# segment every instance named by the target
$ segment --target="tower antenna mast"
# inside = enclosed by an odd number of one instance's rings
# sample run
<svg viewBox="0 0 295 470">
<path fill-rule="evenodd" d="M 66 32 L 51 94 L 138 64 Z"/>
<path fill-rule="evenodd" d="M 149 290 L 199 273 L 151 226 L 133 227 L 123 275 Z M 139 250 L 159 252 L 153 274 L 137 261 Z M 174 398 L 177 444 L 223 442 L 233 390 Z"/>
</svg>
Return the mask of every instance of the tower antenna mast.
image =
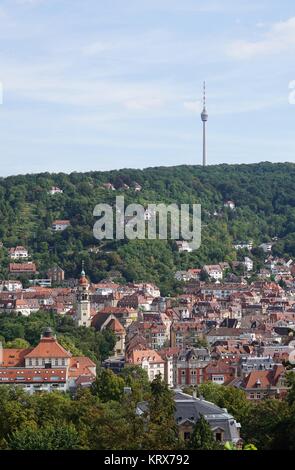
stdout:
<svg viewBox="0 0 295 470">
<path fill-rule="evenodd" d="M 203 87 L 203 110 L 201 114 L 201 119 L 203 123 L 203 166 L 204 168 L 207 164 L 207 158 L 206 139 L 206 123 L 208 120 L 208 114 L 206 108 L 206 84 L 204 80 Z"/>
</svg>

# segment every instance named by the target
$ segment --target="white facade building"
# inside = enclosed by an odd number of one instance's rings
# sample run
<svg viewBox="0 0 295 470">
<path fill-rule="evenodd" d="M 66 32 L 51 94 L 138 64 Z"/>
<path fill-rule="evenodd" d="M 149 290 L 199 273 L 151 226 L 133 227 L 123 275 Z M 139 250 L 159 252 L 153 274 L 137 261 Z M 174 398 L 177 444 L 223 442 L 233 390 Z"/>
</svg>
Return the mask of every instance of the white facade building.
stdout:
<svg viewBox="0 0 295 470">
<path fill-rule="evenodd" d="M 28 250 L 22 246 L 15 246 L 17 247 L 10 248 L 9 251 L 9 255 L 10 259 L 16 260 L 23 259 L 27 259 L 28 257 Z"/>
</svg>

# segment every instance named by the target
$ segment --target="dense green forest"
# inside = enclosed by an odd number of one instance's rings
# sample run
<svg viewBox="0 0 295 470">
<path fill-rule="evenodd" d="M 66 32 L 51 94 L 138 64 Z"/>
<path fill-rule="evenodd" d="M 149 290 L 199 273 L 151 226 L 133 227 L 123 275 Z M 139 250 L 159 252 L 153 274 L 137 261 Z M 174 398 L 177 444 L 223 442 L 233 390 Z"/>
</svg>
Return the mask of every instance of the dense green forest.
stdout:
<svg viewBox="0 0 295 470">
<path fill-rule="evenodd" d="M 94 282 L 110 276 L 122 282 L 131 281 L 155 281 L 165 294 L 175 290 L 174 271 L 191 267 L 199 267 L 203 264 L 236 259 L 237 254 L 232 245 L 234 240 L 254 240 L 254 246 L 278 237 L 273 249 L 275 254 L 295 256 L 295 165 L 290 163 L 275 164 L 261 163 L 249 165 L 220 165 L 203 168 L 199 166 L 188 166 L 149 168 L 142 170 L 127 169 L 115 171 L 62 174 L 42 174 L 15 176 L 0 179 L 0 239 L 5 246 L 0 250 L 1 274 L 4 279 L 8 274 L 8 263 L 7 248 L 20 244 L 28 247 L 41 275 L 45 275 L 48 268 L 58 263 L 65 270 L 67 278 L 78 276 L 83 258 L 87 272 Z M 178 253 L 172 240 L 100 241 L 93 237 L 93 227 L 96 220 L 92 212 L 98 203 L 115 203 L 116 195 L 125 195 L 125 205 L 134 202 L 146 206 L 150 203 L 200 203 L 202 207 L 202 246 L 192 253 Z M 51 232 L 51 224 L 54 219 L 69 219 L 72 226 L 60 233 Z M 63 189 L 63 194 L 50 195 L 48 191 L 53 185 Z M 237 206 L 234 211 L 223 206 L 226 200 L 233 200 Z M 109 182 L 115 186 L 116 191 L 105 189 L 102 185 Z M 138 193 L 133 188 L 135 182 L 143 187 Z M 121 187 L 125 184 L 131 187 L 126 190 Z"/>
</svg>

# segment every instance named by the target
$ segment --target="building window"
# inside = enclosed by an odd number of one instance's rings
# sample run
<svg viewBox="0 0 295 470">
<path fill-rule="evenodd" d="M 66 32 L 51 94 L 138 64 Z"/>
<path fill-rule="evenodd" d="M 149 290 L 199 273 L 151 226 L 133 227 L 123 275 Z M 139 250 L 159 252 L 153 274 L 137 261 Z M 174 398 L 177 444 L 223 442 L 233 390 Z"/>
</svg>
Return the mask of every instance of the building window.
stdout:
<svg viewBox="0 0 295 470">
<path fill-rule="evenodd" d="M 222 440 L 222 432 L 217 432 L 215 435 L 215 437 L 216 441 L 221 442 Z"/>
<path fill-rule="evenodd" d="M 191 433 L 189 432 L 184 432 L 184 440 L 189 440 L 191 436 Z"/>
</svg>

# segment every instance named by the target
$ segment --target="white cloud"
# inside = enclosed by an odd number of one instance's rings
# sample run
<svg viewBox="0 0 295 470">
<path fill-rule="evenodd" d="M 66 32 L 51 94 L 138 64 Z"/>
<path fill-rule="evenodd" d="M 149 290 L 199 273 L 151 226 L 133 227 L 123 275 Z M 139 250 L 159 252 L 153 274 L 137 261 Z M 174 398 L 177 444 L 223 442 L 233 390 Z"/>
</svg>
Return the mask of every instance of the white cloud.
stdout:
<svg viewBox="0 0 295 470">
<path fill-rule="evenodd" d="M 291 52 L 295 47 L 295 17 L 288 18 L 288 20 L 276 23 L 272 27 L 270 31 L 266 33 L 262 39 L 255 41 L 243 41 L 245 40 L 236 41 L 229 46 L 228 53 L 230 56 L 236 59 L 250 59 L 255 57 L 271 55 L 286 52 Z"/>
</svg>

